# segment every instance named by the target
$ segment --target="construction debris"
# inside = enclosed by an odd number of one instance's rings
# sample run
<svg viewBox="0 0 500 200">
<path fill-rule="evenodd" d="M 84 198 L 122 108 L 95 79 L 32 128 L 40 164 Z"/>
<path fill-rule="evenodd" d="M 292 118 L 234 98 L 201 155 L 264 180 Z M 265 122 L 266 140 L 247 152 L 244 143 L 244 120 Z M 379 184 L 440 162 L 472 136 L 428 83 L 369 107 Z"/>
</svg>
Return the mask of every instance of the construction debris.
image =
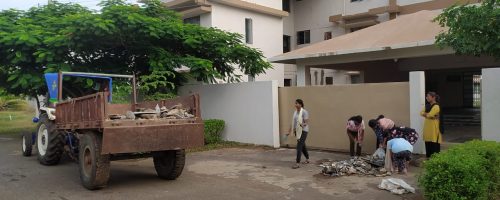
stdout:
<svg viewBox="0 0 500 200">
<path fill-rule="evenodd" d="M 109 119 L 114 120 L 120 120 L 127 119 L 131 120 L 144 119 L 148 119 L 152 120 L 157 119 L 186 119 L 196 117 L 191 113 L 192 111 L 190 107 L 184 107 L 181 103 L 168 108 L 162 105 L 161 109 L 157 103 L 155 109 L 145 108 L 137 108 L 137 112 L 127 111 L 125 115 L 116 115 L 118 114 L 109 115 Z"/>
<path fill-rule="evenodd" d="M 379 166 L 374 164 L 374 160 L 372 156 L 368 156 L 364 157 L 355 157 L 349 160 L 337 161 L 335 162 L 331 161 L 325 162 L 318 166 L 323 167 L 322 174 L 326 176 L 330 176 L 335 177 L 350 175 L 375 176 L 379 177 L 390 176 L 392 172 L 387 172 L 383 166 Z"/>
</svg>

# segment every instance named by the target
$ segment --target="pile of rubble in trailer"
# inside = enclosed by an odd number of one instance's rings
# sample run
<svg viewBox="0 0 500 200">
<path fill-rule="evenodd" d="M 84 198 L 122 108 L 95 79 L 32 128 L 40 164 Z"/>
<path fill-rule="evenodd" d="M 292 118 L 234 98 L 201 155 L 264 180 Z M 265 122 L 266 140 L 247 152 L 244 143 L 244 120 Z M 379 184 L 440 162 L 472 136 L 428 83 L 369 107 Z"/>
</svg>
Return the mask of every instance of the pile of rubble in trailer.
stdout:
<svg viewBox="0 0 500 200">
<path fill-rule="evenodd" d="M 157 103 L 155 109 L 145 108 L 137 108 L 137 112 L 127 111 L 125 115 L 111 115 L 108 117 L 112 120 L 120 120 L 127 119 L 131 120 L 144 119 L 187 119 L 196 117 L 192 113 L 192 109 L 188 107 L 183 106 L 182 104 L 178 104 L 168 108 L 164 106 L 160 107 Z"/>
</svg>

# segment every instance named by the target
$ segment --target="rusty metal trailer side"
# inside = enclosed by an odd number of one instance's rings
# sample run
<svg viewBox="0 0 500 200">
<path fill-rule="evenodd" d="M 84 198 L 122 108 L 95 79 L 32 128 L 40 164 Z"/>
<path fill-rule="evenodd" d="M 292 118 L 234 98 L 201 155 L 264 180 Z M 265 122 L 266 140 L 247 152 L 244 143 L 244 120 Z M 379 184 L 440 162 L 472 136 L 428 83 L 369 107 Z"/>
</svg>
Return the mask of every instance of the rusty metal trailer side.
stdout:
<svg viewBox="0 0 500 200">
<path fill-rule="evenodd" d="M 101 92 L 95 94 L 73 99 L 59 103 L 56 107 L 56 128 L 60 130 L 74 131 L 79 132 L 79 130 L 92 129 L 97 130 L 102 133 L 103 137 L 102 149 L 101 154 L 107 154 L 128 153 L 158 151 L 190 148 L 204 145 L 204 137 L 203 135 L 204 127 L 201 115 L 199 99 L 199 95 L 193 95 L 174 99 L 149 102 L 141 102 L 134 106 L 129 104 L 109 104 L 107 100 L 107 92 Z M 153 108 L 157 105 L 164 106 L 168 108 L 179 103 L 192 109 L 192 114 L 196 117 L 187 119 L 162 119 L 148 120 L 144 119 L 134 120 L 109 120 L 107 115 L 114 114 L 123 114 L 135 107 Z"/>
</svg>

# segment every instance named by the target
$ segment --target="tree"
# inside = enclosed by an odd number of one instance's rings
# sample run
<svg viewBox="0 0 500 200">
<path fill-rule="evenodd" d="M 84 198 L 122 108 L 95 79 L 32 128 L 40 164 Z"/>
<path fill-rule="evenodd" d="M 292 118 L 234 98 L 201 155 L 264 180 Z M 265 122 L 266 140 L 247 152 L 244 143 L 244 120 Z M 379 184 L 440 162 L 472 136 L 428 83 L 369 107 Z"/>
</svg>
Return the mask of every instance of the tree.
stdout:
<svg viewBox="0 0 500 200">
<path fill-rule="evenodd" d="M 435 19 L 442 27 L 448 27 L 448 31 L 440 34 L 437 37 L 437 42 L 438 46 L 443 47 L 450 46 L 460 55 L 470 55 L 479 56 L 484 55 L 496 57 L 498 60 L 500 57 L 500 0 L 483 0 L 481 5 L 469 5 L 453 6 L 444 10 L 445 11 Z"/>
<path fill-rule="evenodd" d="M 185 24 L 177 14 L 164 8 L 159 0 L 146 0 L 142 6 L 127 4 L 122 0 L 106 0 L 101 2 L 102 9 L 99 13 L 76 4 L 65 4 L 56 2 L 40 7 L 34 7 L 27 11 L 9 10 L 0 12 L 0 83 L 9 93 L 33 96 L 46 93 L 47 89 L 44 82 L 43 72 L 72 71 L 129 74 L 135 73 L 140 79 L 140 84 L 145 91 L 150 93 L 170 91 L 191 77 L 200 81 L 211 82 L 217 79 L 221 79 L 231 82 L 239 81 L 240 77 L 235 71 L 238 67 L 243 73 L 253 76 L 263 73 L 272 66 L 265 60 L 261 51 L 247 46 L 242 42 L 243 37 L 238 34 L 226 32 L 215 28 L 206 28 L 190 24 Z M 190 74 L 181 74 L 174 70 L 184 66 L 190 68 Z"/>
</svg>

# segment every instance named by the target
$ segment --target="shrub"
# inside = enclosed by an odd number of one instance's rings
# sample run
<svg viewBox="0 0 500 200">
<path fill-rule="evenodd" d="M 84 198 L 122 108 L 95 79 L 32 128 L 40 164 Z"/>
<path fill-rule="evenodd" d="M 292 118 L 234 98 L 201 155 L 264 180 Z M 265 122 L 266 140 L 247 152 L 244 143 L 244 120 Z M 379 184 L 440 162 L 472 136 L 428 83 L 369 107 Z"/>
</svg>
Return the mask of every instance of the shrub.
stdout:
<svg viewBox="0 0 500 200">
<path fill-rule="evenodd" d="M 221 134 L 225 126 L 225 122 L 223 120 L 215 119 L 210 119 L 208 120 L 204 120 L 204 130 L 205 144 L 211 144 L 218 143 L 222 141 L 222 136 Z"/>
<path fill-rule="evenodd" d="M 154 93 L 156 94 L 146 95 L 144 99 L 144 100 L 149 101 L 156 101 L 168 99 L 172 99 L 178 97 L 176 94 L 170 93 Z"/>
<path fill-rule="evenodd" d="M 419 183 L 424 189 L 424 194 L 426 198 L 431 200 L 440 199 L 496 199 L 500 198 L 500 143 L 489 141 L 473 141 L 457 145 L 444 152 L 438 154 L 434 156 L 424 164 L 424 170 L 419 178 Z"/>
</svg>

